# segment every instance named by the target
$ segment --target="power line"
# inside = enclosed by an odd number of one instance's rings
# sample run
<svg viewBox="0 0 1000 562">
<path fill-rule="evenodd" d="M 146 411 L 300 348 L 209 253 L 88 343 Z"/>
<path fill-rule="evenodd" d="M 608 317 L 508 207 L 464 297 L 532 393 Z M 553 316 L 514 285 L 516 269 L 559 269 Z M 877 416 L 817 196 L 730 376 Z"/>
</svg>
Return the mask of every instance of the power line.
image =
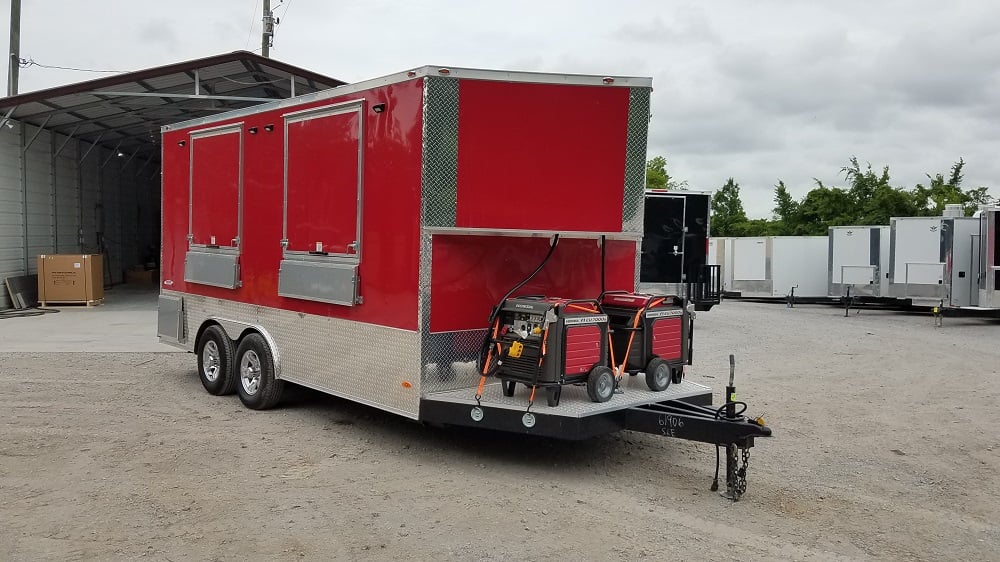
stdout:
<svg viewBox="0 0 1000 562">
<path fill-rule="evenodd" d="M 248 34 L 245 46 L 245 50 L 249 48 L 250 39 L 253 33 L 254 25 L 255 18 L 257 13 L 257 6 L 260 0 L 256 0 L 250 20 Z"/>
<path fill-rule="evenodd" d="M 33 66 L 49 69 L 54 69 L 74 71 L 100 73 L 120 73 L 131 72 L 126 70 L 94 69 L 90 69 L 52 65 L 48 65 L 36 62 L 32 58 L 27 59 L 19 59 L 19 66 L 22 68 L 27 68 Z"/>
</svg>

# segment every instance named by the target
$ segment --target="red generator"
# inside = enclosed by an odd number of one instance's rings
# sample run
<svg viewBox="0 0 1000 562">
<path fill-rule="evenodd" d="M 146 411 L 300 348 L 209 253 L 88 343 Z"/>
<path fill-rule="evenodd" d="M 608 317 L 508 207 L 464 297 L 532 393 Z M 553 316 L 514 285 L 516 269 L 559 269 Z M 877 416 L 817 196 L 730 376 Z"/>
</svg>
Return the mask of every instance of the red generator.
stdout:
<svg viewBox="0 0 1000 562">
<path fill-rule="evenodd" d="M 647 386 L 654 391 L 663 391 L 673 382 L 681 382 L 683 375 L 683 365 L 691 364 L 692 324 L 690 315 L 681 298 L 674 296 L 661 296 L 622 292 L 606 292 L 600 298 L 601 310 L 609 317 L 611 346 L 610 359 L 615 375 L 645 373 Z"/>
<path fill-rule="evenodd" d="M 573 300 L 539 297 L 519 297 L 506 299 L 502 305 L 495 321 L 485 364 L 490 366 L 489 373 L 502 380 L 504 396 L 513 396 L 518 381 L 532 389 L 545 388 L 548 406 L 558 406 L 563 385 L 586 384 L 588 395 L 593 402 L 605 402 L 611 399 L 615 389 L 615 382 L 612 371 L 607 365 L 608 349 L 608 316 L 600 312 L 597 300 Z"/>
</svg>

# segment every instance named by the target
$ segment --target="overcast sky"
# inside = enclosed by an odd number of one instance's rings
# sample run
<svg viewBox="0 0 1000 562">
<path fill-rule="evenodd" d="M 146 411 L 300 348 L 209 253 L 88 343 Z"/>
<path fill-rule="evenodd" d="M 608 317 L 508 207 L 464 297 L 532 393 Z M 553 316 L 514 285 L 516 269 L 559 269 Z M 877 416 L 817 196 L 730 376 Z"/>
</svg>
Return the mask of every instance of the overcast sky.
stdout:
<svg viewBox="0 0 1000 562">
<path fill-rule="evenodd" d="M 425 64 L 575 73 L 652 76 L 654 92 L 648 154 L 667 156 L 669 173 L 698 190 L 716 190 L 732 175 L 741 185 L 744 203 L 751 216 L 769 216 L 775 181 L 782 178 L 797 198 L 805 194 L 818 178 L 828 185 L 843 185 L 840 169 L 852 154 L 878 168 L 888 164 L 895 185 L 910 187 L 926 179 L 924 173 L 945 173 L 960 156 L 966 159 L 966 185 L 1000 188 L 1000 3 L 931 0 L 745 1 L 477 1 L 271 0 L 280 21 L 271 57 L 349 82 L 370 78 Z M 42 64 L 93 69 L 133 70 L 243 49 L 260 51 L 260 0 L 220 0 L 185 2 L 49 0 L 23 3 L 20 55 Z M 33 67 L 20 70 L 21 92 L 95 78 L 103 75 Z M 1 17 L 9 16 L 9 1 L 4 1 Z"/>
</svg>

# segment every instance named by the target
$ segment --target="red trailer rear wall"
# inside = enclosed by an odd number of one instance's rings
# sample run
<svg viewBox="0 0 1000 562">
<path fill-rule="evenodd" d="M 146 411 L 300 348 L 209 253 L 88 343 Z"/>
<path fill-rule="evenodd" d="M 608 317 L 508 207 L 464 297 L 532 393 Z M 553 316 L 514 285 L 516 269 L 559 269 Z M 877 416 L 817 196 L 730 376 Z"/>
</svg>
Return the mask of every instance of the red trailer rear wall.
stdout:
<svg viewBox="0 0 1000 562">
<path fill-rule="evenodd" d="M 544 258 L 550 247 L 548 238 L 524 238 L 501 236 L 435 236 L 432 253 L 431 332 L 455 331 L 484 328 L 492 308 L 504 294 L 531 273 Z M 566 239 L 559 242 L 545 268 L 515 295 L 551 295 L 572 299 L 595 298 L 601 293 L 601 250 L 596 240 Z M 634 285 L 635 256 L 636 242 L 608 240 L 606 250 L 606 290 L 632 290 Z"/>
<path fill-rule="evenodd" d="M 510 83 L 464 80 L 459 83 L 458 196 L 455 227 L 620 232 L 622 228 L 626 139 L 629 105 L 629 89 L 598 86 Z"/>
</svg>

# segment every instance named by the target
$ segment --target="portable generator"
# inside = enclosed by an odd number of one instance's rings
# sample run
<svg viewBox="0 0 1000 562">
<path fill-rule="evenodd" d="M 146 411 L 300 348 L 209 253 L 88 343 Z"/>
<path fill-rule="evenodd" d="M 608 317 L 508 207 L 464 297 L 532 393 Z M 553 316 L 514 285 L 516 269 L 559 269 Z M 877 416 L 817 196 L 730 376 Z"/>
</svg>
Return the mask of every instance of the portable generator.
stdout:
<svg viewBox="0 0 1000 562">
<path fill-rule="evenodd" d="M 607 365 L 608 345 L 608 316 L 602 313 L 596 300 L 571 300 L 541 297 L 517 297 L 506 299 L 499 308 L 493 328 L 491 346 L 487 360 L 493 374 L 501 380 L 504 395 L 513 396 L 517 382 L 534 389 L 545 388 L 548 406 L 558 406 L 563 384 L 586 384 L 589 397 L 596 402 L 606 402 L 614 395 L 615 381 L 613 373 Z"/>
<path fill-rule="evenodd" d="M 600 298 L 601 310 L 608 316 L 611 335 L 611 363 L 616 375 L 645 373 L 647 386 L 654 391 L 664 391 L 671 382 L 679 382 L 683 376 L 683 365 L 690 364 L 692 328 L 690 316 L 683 299 L 675 296 L 659 296 L 615 291 L 602 294 Z"/>
</svg>

